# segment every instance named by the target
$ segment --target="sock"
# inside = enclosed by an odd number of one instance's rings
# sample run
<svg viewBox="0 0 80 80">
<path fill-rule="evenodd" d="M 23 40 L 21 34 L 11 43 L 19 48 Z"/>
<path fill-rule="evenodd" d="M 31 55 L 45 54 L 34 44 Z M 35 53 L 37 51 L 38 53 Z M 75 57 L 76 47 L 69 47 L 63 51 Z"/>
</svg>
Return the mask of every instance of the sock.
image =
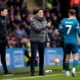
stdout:
<svg viewBox="0 0 80 80">
<path fill-rule="evenodd" d="M 65 64 L 65 70 L 68 71 L 69 71 L 69 61 L 66 61 Z"/>
<path fill-rule="evenodd" d="M 76 68 L 72 68 L 72 73 L 75 73 Z"/>
<path fill-rule="evenodd" d="M 78 65 L 78 60 L 74 60 L 73 63 L 73 68 L 76 68 Z"/>
</svg>

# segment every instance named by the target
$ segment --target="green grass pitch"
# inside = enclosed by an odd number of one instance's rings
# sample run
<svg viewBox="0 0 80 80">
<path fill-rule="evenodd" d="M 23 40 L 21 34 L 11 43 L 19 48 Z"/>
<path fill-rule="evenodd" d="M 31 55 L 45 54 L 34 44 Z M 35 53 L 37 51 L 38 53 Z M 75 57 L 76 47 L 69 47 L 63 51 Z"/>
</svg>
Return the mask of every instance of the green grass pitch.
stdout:
<svg viewBox="0 0 80 80">
<path fill-rule="evenodd" d="M 45 75 L 43 76 L 39 76 L 38 73 L 38 67 L 36 67 L 36 70 L 35 75 L 37 76 L 32 76 L 34 77 L 30 76 L 30 68 L 29 67 L 27 68 L 18 68 L 13 70 L 9 70 L 15 74 L 11 76 L 6 76 L 2 74 L 0 74 L 0 80 L 80 80 L 80 63 L 79 66 L 77 68 L 76 73 L 76 77 L 71 77 L 73 76 L 67 77 L 65 74 L 65 72 L 62 72 L 62 66 L 56 66 L 58 65 L 54 66 L 47 66 L 46 65 L 45 70 L 52 70 L 52 72 L 45 73 Z M 3 70 L 0 70 L 0 73 L 3 73 Z M 71 65 L 70 68 L 72 67 Z"/>
</svg>

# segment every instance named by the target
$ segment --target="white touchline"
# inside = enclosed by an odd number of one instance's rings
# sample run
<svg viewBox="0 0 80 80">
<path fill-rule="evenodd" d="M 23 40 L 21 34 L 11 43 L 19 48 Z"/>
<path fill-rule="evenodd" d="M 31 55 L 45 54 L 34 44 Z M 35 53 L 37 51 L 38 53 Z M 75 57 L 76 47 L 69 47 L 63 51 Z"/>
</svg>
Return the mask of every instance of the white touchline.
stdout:
<svg viewBox="0 0 80 80">
<path fill-rule="evenodd" d="M 49 76 L 54 76 L 63 75 L 65 74 L 53 74 L 51 75 L 39 76 L 28 77 L 24 77 L 16 78 L 4 79 L 0 79 L 3 80 L 21 80 L 25 79 L 36 78 Z M 79 73 L 80 73 L 80 72 L 76 72 Z"/>
<path fill-rule="evenodd" d="M 35 78 L 44 77 L 49 76 L 53 76 L 62 75 L 64 74 L 51 74 L 53 75 L 49 75 L 41 76 L 37 76 L 25 77 L 16 78 L 4 79 L 1 80 L 19 80 L 24 79 Z"/>
</svg>

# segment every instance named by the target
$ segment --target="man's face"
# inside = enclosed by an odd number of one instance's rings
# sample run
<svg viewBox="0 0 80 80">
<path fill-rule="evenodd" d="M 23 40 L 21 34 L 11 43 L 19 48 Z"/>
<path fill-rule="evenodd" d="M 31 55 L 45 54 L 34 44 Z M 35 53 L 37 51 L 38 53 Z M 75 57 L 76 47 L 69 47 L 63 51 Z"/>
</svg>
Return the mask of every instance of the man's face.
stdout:
<svg viewBox="0 0 80 80">
<path fill-rule="evenodd" d="M 8 10 L 7 9 L 3 9 L 5 10 L 1 11 L 1 15 L 3 16 L 7 16 L 8 14 Z"/>
<path fill-rule="evenodd" d="M 43 14 L 43 10 L 39 10 L 37 14 L 37 16 L 42 17 L 43 17 L 44 13 Z"/>
</svg>

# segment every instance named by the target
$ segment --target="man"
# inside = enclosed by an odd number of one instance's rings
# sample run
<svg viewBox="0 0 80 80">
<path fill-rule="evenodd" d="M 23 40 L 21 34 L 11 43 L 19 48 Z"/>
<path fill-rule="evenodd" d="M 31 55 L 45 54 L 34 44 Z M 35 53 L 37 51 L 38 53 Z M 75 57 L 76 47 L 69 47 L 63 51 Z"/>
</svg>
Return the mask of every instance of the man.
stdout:
<svg viewBox="0 0 80 80">
<path fill-rule="evenodd" d="M 80 34 L 80 31 L 79 24 L 76 18 L 76 13 L 75 9 L 70 9 L 68 13 L 69 17 L 70 18 L 66 18 L 62 20 L 59 28 L 58 31 L 60 33 L 63 35 L 64 43 L 64 53 L 66 57 L 65 62 L 65 64 L 66 76 L 70 76 L 69 67 L 70 53 L 72 53 L 73 57 L 73 63 L 72 74 L 73 78 L 76 74 L 76 68 L 78 64 L 78 47 L 77 38 L 77 34 Z"/>
<path fill-rule="evenodd" d="M 6 32 L 7 28 L 6 23 L 6 18 L 8 14 L 8 12 L 7 8 L 6 8 L 2 6 L 0 6 L 0 52 L 1 62 L 4 70 L 4 74 L 11 74 L 8 70 L 6 64 L 6 43 L 7 45 L 6 36 Z"/>
<path fill-rule="evenodd" d="M 35 71 L 34 66 L 35 68 L 35 61 L 37 50 L 39 53 L 39 75 L 44 75 L 44 56 L 45 42 L 49 40 L 48 38 L 47 37 L 47 28 L 50 28 L 51 27 L 51 23 L 49 21 L 48 25 L 44 17 L 43 10 L 42 9 L 38 9 L 37 11 L 36 9 L 36 13 L 33 18 L 31 22 L 30 36 L 31 44 L 31 76 L 34 76 Z M 48 40 L 46 40 L 47 38 Z"/>
</svg>

